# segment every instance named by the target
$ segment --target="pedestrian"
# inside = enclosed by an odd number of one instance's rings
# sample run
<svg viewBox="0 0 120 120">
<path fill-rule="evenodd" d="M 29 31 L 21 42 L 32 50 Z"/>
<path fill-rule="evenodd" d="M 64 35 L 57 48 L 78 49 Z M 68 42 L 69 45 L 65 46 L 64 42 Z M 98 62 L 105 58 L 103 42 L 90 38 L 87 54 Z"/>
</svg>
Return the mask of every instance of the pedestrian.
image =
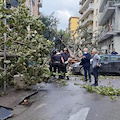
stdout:
<svg viewBox="0 0 120 120">
<path fill-rule="evenodd" d="M 66 75 L 67 79 L 68 80 L 69 80 L 69 76 L 67 70 L 67 65 L 70 59 L 70 55 L 67 51 L 67 48 L 64 48 L 64 52 L 61 54 L 63 58 L 64 62 L 64 63 L 62 67 L 63 78 L 65 78 Z"/>
<path fill-rule="evenodd" d="M 87 72 L 89 77 L 89 82 L 91 82 L 91 77 L 90 66 L 90 62 L 91 56 L 88 52 L 88 49 L 86 48 L 84 48 L 84 53 L 82 57 L 82 61 L 81 59 L 83 67 L 84 68 L 84 72 L 85 82 L 87 82 Z"/>
<path fill-rule="evenodd" d="M 63 52 L 62 48 L 60 51 L 61 55 Z"/>
<path fill-rule="evenodd" d="M 92 65 L 93 72 L 94 80 L 94 84 L 91 86 L 98 86 L 98 71 L 100 60 L 100 56 L 98 54 L 96 49 L 94 48 L 92 51 L 93 56 Z"/>
<path fill-rule="evenodd" d="M 115 48 L 112 49 L 114 50 L 110 53 L 113 55 L 117 55 L 118 54 L 115 50 Z"/>
<path fill-rule="evenodd" d="M 83 54 L 80 48 L 78 48 L 78 57 L 81 58 Z"/>
<path fill-rule="evenodd" d="M 53 57 L 54 63 L 53 61 L 53 65 L 54 69 L 53 74 L 55 78 L 56 74 L 57 68 L 58 70 L 59 79 L 61 79 L 61 64 L 65 62 L 64 61 L 62 55 L 61 56 L 60 52 L 57 52 Z"/>
</svg>

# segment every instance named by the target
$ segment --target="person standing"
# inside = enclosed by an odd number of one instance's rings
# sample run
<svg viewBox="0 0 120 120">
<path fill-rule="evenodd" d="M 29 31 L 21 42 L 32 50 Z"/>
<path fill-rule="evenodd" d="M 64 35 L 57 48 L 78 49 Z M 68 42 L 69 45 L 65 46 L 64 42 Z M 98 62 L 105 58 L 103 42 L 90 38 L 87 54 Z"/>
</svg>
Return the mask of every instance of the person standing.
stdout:
<svg viewBox="0 0 120 120">
<path fill-rule="evenodd" d="M 87 72 L 89 77 L 89 82 L 91 82 L 91 78 L 90 67 L 90 62 L 91 56 L 88 52 L 88 49 L 86 48 L 84 48 L 84 53 L 82 57 L 82 61 L 81 59 L 84 70 L 85 83 L 86 81 L 87 83 Z"/>
<path fill-rule="evenodd" d="M 61 55 L 63 52 L 62 48 L 60 51 Z"/>
<path fill-rule="evenodd" d="M 81 58 L 83 54 L 82 53 L 81 49 L 79 47 L 78 50 L 78 57 Z"/>
<path fill-rule="evenodd" d="M 92 51 L 93 57 L 92 64 L 93 72 L 94 80 L 94 84 L 91 86 L 98 86 L 98 71 L 100 60 L 100 56 L 98 54 L 96 49 L 94 48 Z"/>
<path fill-rule="evenodd" d="M 67 51 L 67 48 L 64 48 L 64 52 L 61 54 L 63 58 L 64 62 L 64 65 L 62 67 L 63 77 L 64 79 L 66 75 L 67 79 L 68 80 L 69 80 L 69 76 L 67 70 L 67 65 L 70 59 L 70 55 Z"/>
<path fill-rule="evenodd" d="M 56 75 L 57 68 L 58 70 L 59 79 L 61 79 L 61 64 L 65 62 L 64 61 L 62 55 L 61 56 L 60 52 L 57 52 L 53 57 L 54 62 L 53 65 L 54 70 L 53 72 L 54 78 Z"/>
<path fill-rule="evenodd" d="M 113 55 L 117 55 L 118 54 L 115 50 L 114 48 L 113 51 L 110 53 Z"/>
</svg>

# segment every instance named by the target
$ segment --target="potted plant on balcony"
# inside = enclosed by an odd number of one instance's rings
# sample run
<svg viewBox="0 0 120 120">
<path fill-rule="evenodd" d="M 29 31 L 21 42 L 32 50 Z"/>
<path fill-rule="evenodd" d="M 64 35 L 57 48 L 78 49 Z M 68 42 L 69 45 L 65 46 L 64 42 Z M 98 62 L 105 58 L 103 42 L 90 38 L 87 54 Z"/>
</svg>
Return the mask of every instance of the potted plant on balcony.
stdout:
<svg viewBox="0 0 120 120">
<path fill-rule="evenodd" d="M 108 33 L 110 31 L 110 27 L 108 27 L 107 30 Z"/>
</svg>

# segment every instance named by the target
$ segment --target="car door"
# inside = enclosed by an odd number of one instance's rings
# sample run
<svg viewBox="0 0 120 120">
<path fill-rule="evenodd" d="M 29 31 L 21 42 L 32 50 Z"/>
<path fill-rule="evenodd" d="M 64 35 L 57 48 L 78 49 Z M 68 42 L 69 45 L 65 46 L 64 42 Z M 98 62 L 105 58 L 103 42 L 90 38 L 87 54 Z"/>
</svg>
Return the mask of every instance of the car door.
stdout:
<svg viewBox="0 0 120 120">
<path fill-rule="evenodd" d="M 120 73 L 120 56 L 118 55 L 112 55 L 114 56 L 110 56 L 110 72 L 113 73 Z"/>
<path fill-rule="evenodd" d="M 100 64 L 101 62 L 101 68 L 100 66 L 99 72 L 104 73 L 108 73 L 109 71 L 109 56 L 104 55 L 99 57 L 101 58 Z"/>
</svg>

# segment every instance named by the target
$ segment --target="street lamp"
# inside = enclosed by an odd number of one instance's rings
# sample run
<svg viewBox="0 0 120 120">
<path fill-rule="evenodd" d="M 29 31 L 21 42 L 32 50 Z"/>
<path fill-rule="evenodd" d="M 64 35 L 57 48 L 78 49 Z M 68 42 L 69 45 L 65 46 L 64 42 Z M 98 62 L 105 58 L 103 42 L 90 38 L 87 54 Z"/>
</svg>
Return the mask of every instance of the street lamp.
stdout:
<svg viewBox="0 0 120 120">
<path fill-rule="evenodd" d="M 14 0 L 4 0 L 4 6 L 5 10 L 6 8 L 10 9 L 12 7 L 10 6 L 18 7 L 19 3 L 18 1 Z M 7 49 L 6 45 L 7 33 L 4 33 L 4 72 L 5 78 L 7 74 L 6 68 L 6 64 L 5 62 L 6 60 L 6 49 Z M 4 80 L 4 95 L 6 92 L 6 79 L 5 81 L 6 78 Z M 7 24 L 7 21 L 5 17 L 4 22 L 5 28 Z"/>
</svg>

